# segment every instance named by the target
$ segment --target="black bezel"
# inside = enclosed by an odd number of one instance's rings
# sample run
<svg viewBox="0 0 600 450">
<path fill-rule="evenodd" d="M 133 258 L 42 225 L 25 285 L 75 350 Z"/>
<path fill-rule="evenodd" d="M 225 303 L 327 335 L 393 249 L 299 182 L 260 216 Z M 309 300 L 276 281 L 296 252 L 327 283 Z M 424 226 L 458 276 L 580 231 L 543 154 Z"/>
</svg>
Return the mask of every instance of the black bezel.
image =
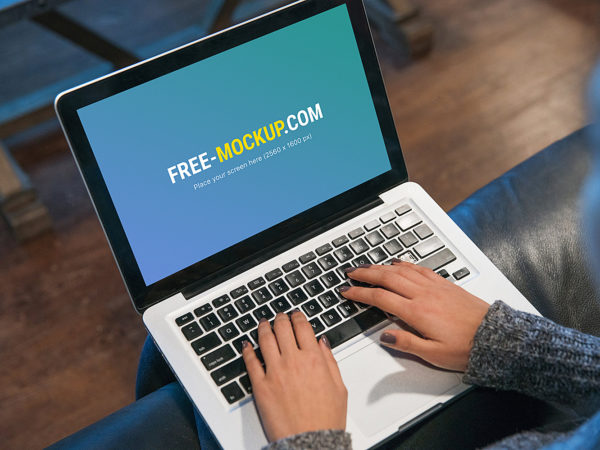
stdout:
<svg viewBox="0 0 600 450">
<path fill-rule="evenodd" d="M 189 284 L 213 277 L 217 273 L 255 257 L 267 248 L 301 232 L 324 226 L 335 213 L 377 198 L 380 193 L 407 180 L 407 173 L 366 17 L 361 0 L 303 0 L 269 14 L 247 22 L 147 61 L 143 62 L 57 96 L 56 110 L 105 232 L 135 307 L 140 313 L 150 306 L 182 290 Z M 376 111 L 392 167 L 389 171 L 329 200 L 153 284 L 146 286 L 77 113 L 80 108 L 264 35 L 342 4 L 347 6 Z"/>
</svg>

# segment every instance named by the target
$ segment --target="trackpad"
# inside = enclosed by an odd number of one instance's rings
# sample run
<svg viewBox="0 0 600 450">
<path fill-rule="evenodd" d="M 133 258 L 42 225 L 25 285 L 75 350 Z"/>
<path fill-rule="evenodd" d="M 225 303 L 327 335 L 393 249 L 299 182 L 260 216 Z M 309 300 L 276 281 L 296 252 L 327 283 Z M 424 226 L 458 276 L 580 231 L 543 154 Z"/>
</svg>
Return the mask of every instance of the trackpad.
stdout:
<svg viewBox="0 0 600 450">
<path fill-rule="evenodd" d="M 456 373 L 433 368 L 417 358 L 403 353 L 385 349 L 376 342 L 361 349 L 339 362 L 341 372 L 349 393 L 348 403 L 350 416 L 366 436 L 370 436 L 380 431 L 422 407 L 461 382 L 460 378 Z"/>
</svg>

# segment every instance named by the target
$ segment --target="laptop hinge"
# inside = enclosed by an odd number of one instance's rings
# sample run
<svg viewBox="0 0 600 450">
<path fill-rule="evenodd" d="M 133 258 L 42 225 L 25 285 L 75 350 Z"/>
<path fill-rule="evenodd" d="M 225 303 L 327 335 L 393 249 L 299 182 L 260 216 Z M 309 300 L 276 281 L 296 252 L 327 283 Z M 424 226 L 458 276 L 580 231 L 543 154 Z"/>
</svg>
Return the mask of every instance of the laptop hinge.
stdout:
<svg viewBox="0 0 600 450">
<path fill-rule="evenodd" d="M 293 235 L 286 237 L 285 241 L 281 241 L 266 248 L 261 250 L 260 255 L 256 255 L 237 262 L 236 264 L 211 275 L 209 279 L 201 280 L 188 286 L 181 291 L 185 298 L 189 299 L 207 290 L 276 256 L 296 246 L 349 220 L 384 203 L 379 196 L 374 199 L 365 201 L 364 203 L 356 204 L 351 207 L 341 211 L 329 218 L 326 224 L 318 224 Z"/>
</svg>

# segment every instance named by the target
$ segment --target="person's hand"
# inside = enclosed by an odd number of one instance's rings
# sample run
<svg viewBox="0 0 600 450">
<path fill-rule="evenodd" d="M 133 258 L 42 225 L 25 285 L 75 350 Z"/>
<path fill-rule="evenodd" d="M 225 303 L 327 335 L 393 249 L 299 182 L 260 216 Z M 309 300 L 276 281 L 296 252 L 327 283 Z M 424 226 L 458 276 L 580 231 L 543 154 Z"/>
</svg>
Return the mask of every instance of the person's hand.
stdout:
<svg viewBox="0 0 600 450">
<path fill-rule="evenodd" d="M 376 286 L 371 288 L 354 286 L 340 292 L 348 299 L 373 305 L 397 317 L 421 335 L 404 330 L 387 330 L 379 337 L 382 344 L 400 351 L 413 354 L 437 366 L 448 369 L 462 371 L 466 369 L 475 334 L 489 308 L 486 302 L 470 294 L 463 289 L 426 268 L 406 262 L 395 262 L 391 265 L 367 265 L 347 270 L 347 276 L 352 279 Z"/>
<path fill-rule="evenodd" d="M 335 359 L 326 340 L 322 337 L 318 343 L 312 328 L 303 313 L 296 311 L 291 314 L 291 322 L 287 315 L 281 313 L 276 316 L 273 324 L 274 334 L 267 320 L 260 321 L 258 328 L 258 341 L 266 366 L 266 371 L 262 366 L 250 344 L 246 342 L 243 348 L 243 357 L 252 385 L 255 402 L 268 439 L 272 442 L 279 439 L 304 432 L 328 429 L 345 429 L 347 406 L 347 391 L 344 385 Z"/>
</svg>

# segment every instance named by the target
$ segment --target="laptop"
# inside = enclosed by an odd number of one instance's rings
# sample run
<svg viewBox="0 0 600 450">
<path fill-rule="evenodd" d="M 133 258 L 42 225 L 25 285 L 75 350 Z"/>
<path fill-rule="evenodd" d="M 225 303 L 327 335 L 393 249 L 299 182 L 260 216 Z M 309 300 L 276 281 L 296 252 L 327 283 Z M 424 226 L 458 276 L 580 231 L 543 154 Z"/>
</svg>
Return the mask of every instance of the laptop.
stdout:
<svg viewBox="0 0 600 450">
<path fill-rule="evenodd" d="M 378 342 L 383 329 L 404 326 L 374 307 L 345 300 L 337 290 L 348 281 L 343 268 L 368 263 L 386 264 L 395 257 L 428 267 L 490 303 L 499 297 L 516 309 L 538 313 L 419 185 L 409 181 L 362 1 L 358 0 L 301 0 L 249 21 L 64 92 L 56 98 L 55 108 L 133 303 L 156 344 L 219 444 L 226 449 L 258 448 L 267 443 L 252 397 L 252 388 L 241 357 L 241 341 L 248 340 L 257 346 L 257 323 L 262 317 L 272 321 L 276 313 L 299 308 L 306 314 L 317 336 L 327 335 L 349 393 L 347 427 L 355 448 L 368 448 L 396 435 L 451 402 L 468 389 L 457 373 L 437 369 L 414 357 L 385 349 Z"/>
</svg>

